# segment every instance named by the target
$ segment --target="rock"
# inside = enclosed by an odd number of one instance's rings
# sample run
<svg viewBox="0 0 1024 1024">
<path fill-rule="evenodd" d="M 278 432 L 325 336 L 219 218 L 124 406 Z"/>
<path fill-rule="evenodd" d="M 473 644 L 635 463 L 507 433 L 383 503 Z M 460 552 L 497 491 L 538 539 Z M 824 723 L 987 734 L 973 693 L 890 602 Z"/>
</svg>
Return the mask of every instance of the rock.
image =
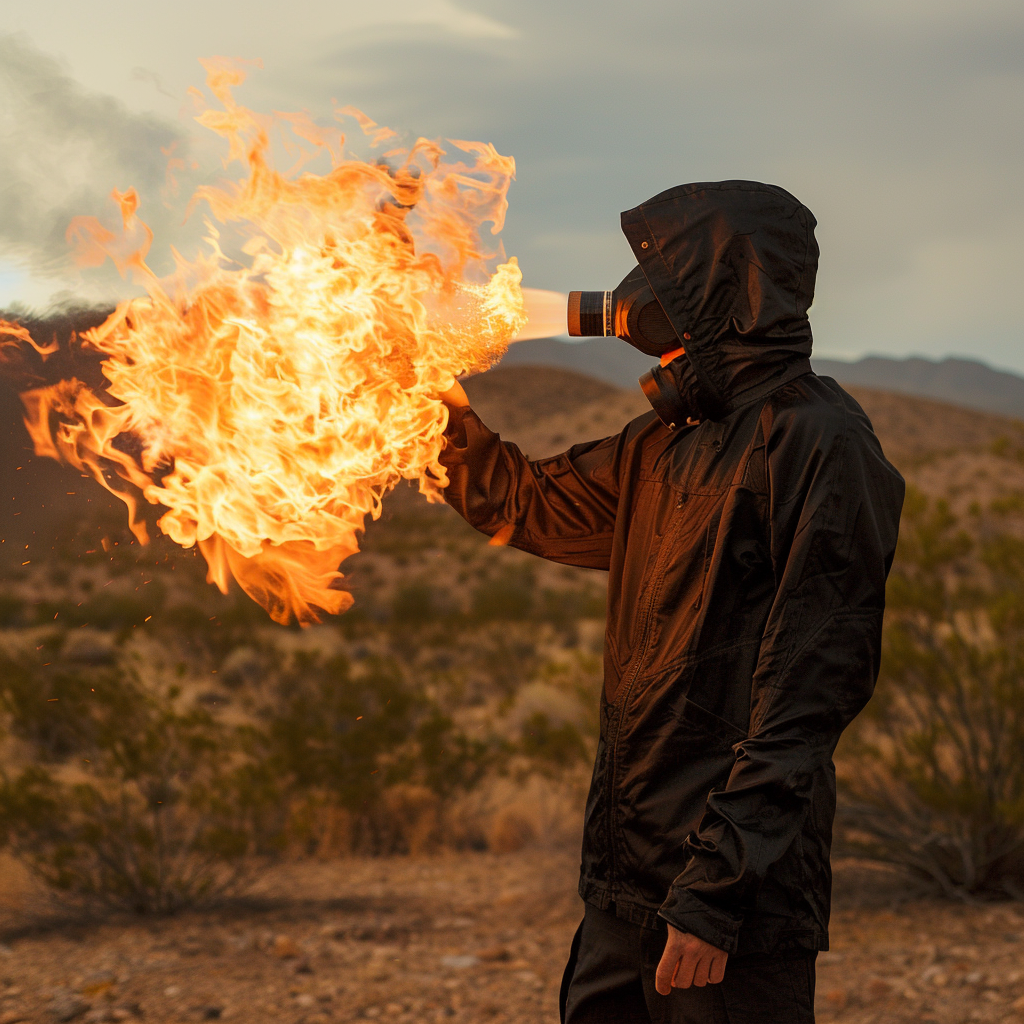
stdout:
<svg viewBox="0 0 1024 1024">
<path fill-rule="evenodd" d="M 91 998 L 108 992 L 117 984 L 117 978 L 113 973 L 106 971 L 92 973 L 86 977 L 81 990 L 82 995 Z"/>
<path fill-rule="evenodd" d="M 519 981 L 525 985 L 529 985 L 538 989 L 543 987 L 543 981 L 535 972 L 528 970 L 516 972 L 516 976 Z"/>
<path fill-rule="evenodd" d="M 281 934 L 274 937 L 272 951 L 274 955 L 282 959 L 287 959 L 298 958 L 301 954 L 301 950 L 293 939 L 289 936 Z"/>
<path fill-rule="evenodd" d="M 476 965 L 480 961 L 476 955 L 469 954 L 463 955 L 449 955 L 441 958 L 441 964 L 445 967 L 456 969 L 465 969 Z"/>
<path fill-rule="evenodd" d="M 884 998 L 892 993 L 893 987 L 891 983 L 881 978 L 871 978 L 866 987 L 866 994 L 870 1000 L 878 1000 Z"/>
<path fill-rule="evenodd" d="M 843 988 L 835 988 L 826 992 L 824 996 L 825 1002 L 832 1008 L 836 1010 L 842 1010 L 847 1006 L 849 999 L 847 991 Z"/>
<path fill-rule="evenodd" d="M 74 1020 L 83 1015 L 90 1009 L 90 1003 L 77 993 L 64 989 L 59 989 L 54 991 L 48 1010 L 54 1019 L 62 1024 Z"/>
<path fill-rule="evenodd" d="M 512 958 L 509 950 L 501 945 L 483 950 L 478 954 L 480 961 L 491 962 L 507 962 Z"/>
<path fill-rule="evenodd" d="M 1012 1009 L 1018 1012 L 1024 1012 L 1024 996 L 1021 996 L 1014 1001 L 1011 1005 Z"/>
<path fill-rule="evenodd" d="M 316 1001 L 313 995 L 309 993 L 300 993 L 295 998 L 296 1005 L 306 1008 L 314 1006 Z"/>
</svg>

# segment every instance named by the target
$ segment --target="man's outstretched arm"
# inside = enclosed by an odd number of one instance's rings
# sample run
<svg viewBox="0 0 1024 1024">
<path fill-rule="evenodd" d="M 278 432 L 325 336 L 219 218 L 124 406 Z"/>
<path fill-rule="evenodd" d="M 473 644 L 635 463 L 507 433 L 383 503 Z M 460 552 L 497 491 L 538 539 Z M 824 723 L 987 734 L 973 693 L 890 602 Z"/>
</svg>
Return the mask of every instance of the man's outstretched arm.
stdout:
<svg viewBox="0 0 1024 1024">
<path fill-rule="evenodd" d="M 458 384 L 443 396 L 450 417 L 440 461 L 449 476 L 444 499 L 475 528 L 491 537 L 494 543 L 506 543 L 554 561 L 591 568 L 608 569 L 619 496 L 619 472 L 625 440 L 621 435 L 574 447 L 562 455 L 537 461 L 528 460 L 516 445 L 503 441 L 483 424 L 470 407 L 463 388 Z"/>
</svg>

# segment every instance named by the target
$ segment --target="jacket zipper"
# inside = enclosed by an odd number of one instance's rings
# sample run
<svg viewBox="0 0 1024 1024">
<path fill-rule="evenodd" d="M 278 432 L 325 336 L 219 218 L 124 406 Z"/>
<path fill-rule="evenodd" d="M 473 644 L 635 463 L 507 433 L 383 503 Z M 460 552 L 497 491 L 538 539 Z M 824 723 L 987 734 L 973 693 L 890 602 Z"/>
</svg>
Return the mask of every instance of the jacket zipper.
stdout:
<svg viewBox="0 0 1024 1024">
<path fill-rule="evenodd" d="M 623 693 L 609 750 L 608 777 L 605 794 L 608 826 L 608 843 L 613 899 L 617 893 L 618 886 L 614 829 L 613 791 L 615 787 L 616 757 L 620 732 L 631 693 L 642 669 L 651 645 L 651 626 L 656 598 L 659 592 L 670 548 L 669 541 L 673 539 L 679 523 L 679 517 L 674 515 L 670 529 L 666 531 L 645 598 L 646 604 L 643 617 L 643 644 Z M 673 511 L 680 512 L 687 498 L 684 493 L 677 501 Z"/>
</svg>

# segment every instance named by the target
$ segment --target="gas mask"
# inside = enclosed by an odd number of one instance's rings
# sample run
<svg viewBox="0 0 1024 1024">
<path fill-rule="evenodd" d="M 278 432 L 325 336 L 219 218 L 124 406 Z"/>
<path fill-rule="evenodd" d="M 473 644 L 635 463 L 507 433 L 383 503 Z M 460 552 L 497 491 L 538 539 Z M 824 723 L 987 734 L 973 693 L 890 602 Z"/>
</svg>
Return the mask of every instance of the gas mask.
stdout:
<svg viewBox="0 0 1024 1024">
<path fill-rule="evenodd" d="M 641 268 L 638 264 L 620 283 L 614 291 L 574 291 L 569 293 L 568 308 L 568 334 L 574 337 L 618 337 L 647 355 L 658 357 L 680 347 L 682 343 L 649 285 Z"/>
<path fill-rule="evenodd" d="M 682 347 L 686 341 L 680 339 L 638 264 L 613 291 L 575 291 L 569 293 L 567 318 L 569 335 L 575 337 L 618 337 L 645 354 L 657 358 Z M 640 386 L 655 411 L 670 430 L 692 421 L 699 416 L 685 401 L 664 367 L 657 366 L 640 378 Z"/>
</svg>

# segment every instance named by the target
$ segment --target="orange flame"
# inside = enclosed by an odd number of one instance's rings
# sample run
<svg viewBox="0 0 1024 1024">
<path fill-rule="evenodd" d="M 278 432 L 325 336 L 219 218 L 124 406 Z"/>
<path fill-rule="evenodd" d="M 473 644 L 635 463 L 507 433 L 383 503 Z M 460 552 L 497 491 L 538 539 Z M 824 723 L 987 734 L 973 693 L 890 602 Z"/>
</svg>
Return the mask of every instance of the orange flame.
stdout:
<svg viewBox="0 0 1024 1024">
<path fill-rule="evenodd" d="M 350 607 L 352 596 L 338 588 L 338 564 L 354 552 L 367 515 L 380 516 L 382 497 L 402 479 L 415 480 L 428 500 L 438 501 L 448 478 L 438 461 L 448 414 L 439 397 L 461 373 L 485 369 L 498 360 L 526 319 L 515 258 L 495 268 L 479 237 L 486 222 L 494 235 L 502 228 L 515 162 L 484 143 L 450 141 L 469 158 L 448 163 L 440 144 L 423 139 L 375 164 L 344 155 L 344 136 L 302 114 L 260 115 L 236 103 L 231 90 L 245 78 L 238 65 L 220 59 L 204 62 L 208 85 L 222 107 L 204 109 L 196 119 L 228 141 L 229 161 L 244 161 L 246 176 L 218 187 L 201 187 L 191 202 L 206 201 L 216 221 L 245 233 L 245 264 L 224 255 L 219 228 L 207 221 L 209 252 L 190 262 L 175 251 L 176 274 L 160 281 L 145 262 L 153 234 L 138 218 L 135 191 L 113 194 L 121 209 L 123 233 L 117 236 L 93 218 L 76 218 L 68 232 L 84 264 L 110 259 L 144 284 L 149 297 L 126 302 L 83 340 L 103 352 L 111 406 L 75 379 L 24 394 L 26 421 L 37 450 L 88 473 L 127 503 L 133 532 L 144 543 L 147 534 L 132 493 L 110 487 L 103 470 L 112 468 L 150 503 L 167 507 L 158 527 L 184 548 L 198 544 L 209 565 L 208 579 L 226 592 L 230 576 L 278 622 L 312 622 Z M 274 170 L 269 157 L 271 130 L 280 130 L 299 153 L 300 168 L 291 174 Z M 347 107 L 336 118 L 355 116 L 374 146 L 394 134 Z M 300 170 L 311 158 L 327 154 L 332 168 L 322 175 Z"/>
</svg>

